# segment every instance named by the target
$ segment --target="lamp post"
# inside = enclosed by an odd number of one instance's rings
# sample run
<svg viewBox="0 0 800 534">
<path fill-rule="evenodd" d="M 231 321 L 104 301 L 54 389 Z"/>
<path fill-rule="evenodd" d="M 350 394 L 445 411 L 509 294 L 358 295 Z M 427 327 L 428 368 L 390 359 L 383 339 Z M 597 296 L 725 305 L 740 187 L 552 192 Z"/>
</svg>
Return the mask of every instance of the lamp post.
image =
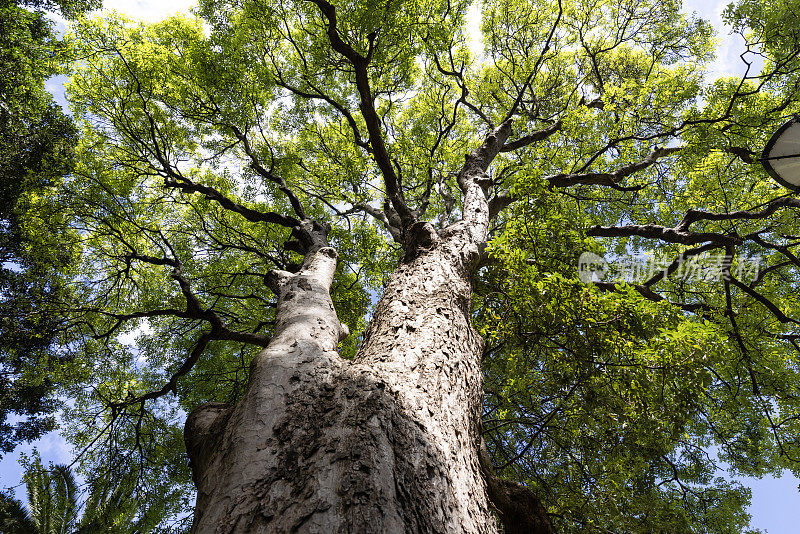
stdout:
<svg viewBox="0 0 800 534">
<path fill-rule="evenodd" d="M 765 146 L 760 160 L 766 171 L 780 184 L 791 190 L 800 192 L 800 116 L 796 115 L 775 132 Z"/>
</svg>

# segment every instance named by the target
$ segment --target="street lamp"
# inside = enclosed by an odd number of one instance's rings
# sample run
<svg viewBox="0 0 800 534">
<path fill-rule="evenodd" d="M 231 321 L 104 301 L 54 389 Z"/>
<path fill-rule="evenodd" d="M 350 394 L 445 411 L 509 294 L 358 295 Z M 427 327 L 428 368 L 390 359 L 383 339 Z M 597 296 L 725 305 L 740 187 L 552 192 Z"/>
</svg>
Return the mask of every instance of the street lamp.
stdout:
<svg viewBox="0 0 800 534">
<path fill-rule="evenodd" d="M 794 191 L 800 191 L 800 116 L 796 115 L 774 133 L 766 145 L 762 154 L 761 161 L 766 171 L 780 184 Z"/>
</svg>

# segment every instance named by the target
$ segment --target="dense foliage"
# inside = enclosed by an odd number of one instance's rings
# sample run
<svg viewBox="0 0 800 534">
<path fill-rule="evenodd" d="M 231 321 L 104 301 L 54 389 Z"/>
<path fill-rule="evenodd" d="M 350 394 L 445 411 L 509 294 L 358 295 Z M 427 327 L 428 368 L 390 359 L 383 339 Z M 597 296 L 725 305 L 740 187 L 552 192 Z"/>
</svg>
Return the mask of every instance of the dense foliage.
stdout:
<svg viewBox="0 0 800 534">
<path fill-rule="evenodd" d="M 86 498 L 81 499 L 82 492 L 71 468 L 65 465 L 51 465 L 45 468 L 37 454 L 31 458 L 23 457 L 25 468 L 24 480 L 27 499 L 26 505 L 9 495 L 0 494 L 0 527 L 4 534 L 149 534 L 158 526 L 163 517 L 163 510 L 139 502 L 131 497 L 135 491 L 136 471 L 131 469 L 120 478 L 112 478 L 117 474 L 107 470 L 100 470 L 88 485 Z"/>
<path fill-rule="evenodd" d="M 67 58 L 63 53 L 63 45 L 43 10 L 49 10 L 71 18 L 92 8 L 93 2 L 76 1 L 44 2 L 37 0 L 19 3 L 4 1 L 0 4 L 0 115 L 0 255 L 0 455 L 11 450 L 20 441 L 34 439 L 53 427 L 52 413 L 57 405 L 53 397 L 53 380 L 46 372 L 52 352 L 55 333 L 62 319 L 49 312 L 49 306 L 65 288 L 61 276 L 70 261 L 69 251 L 39 248 L 40 240 L 30 240 L 21 228 L 28 209 L 28 195 L 59 184 L 63 176 L 72 169 L 77 132 L 73 124 L 45 89 L 47 79 L 62 72 Z M 9 416 L 18 420 L 10 423 Z"/>
<path fill-rule="evenodd" d="M 466 154 L 498 125 L 512 119 L 514 134 L 490 170 L 493 228 L 475 284 L 474 323 L 486 339 L 484 436 L 499 474 L 523 482 L 542 498 L 560 532 L 744 532 L 749 491 L 719 477 L 721 465 L 745 476 L 800 470 L 798 434 L 798 242 L 800 200 L 770 181 L 756 160 L 766 139 L 787 117 L 800 111 L 800 6 L 796 1 L 740 2 L 726 10 L 726 20 L 748 43 L 749 70 L 742 78 L 704 79 L 715 43 L 708 23 L 682 14 L 678 1 L 638 0 L 486 1 L 482 3 L 483 54 L 471 54 L 465 28 L 467 2 L 246 2 L 201 2 L 196 18 L 178 17 L 147 26 L 114 15 L 77 24 L 68 42 L 77 58 L 68 92 L 81 128 L 75 165 L 64 182 L 28 199 L 25 232 L 34 250 L 64 252 L 71 269 L 62 270 L 58 308 L 61 391 L 75 399 L 66 433 L 81 451 L 86 469 L 109 464 L 122 471 L 136 465 L 142 500 L 183 487 L 184 494 L 163 504 L 165 517 L 180 516 L 191 496 L 180 429 L 185 413 L 206 401 L 235 402 L 246 382 L 249 361 L 270 336 L 275 303 L 263 280 L 270 268 L 296 269 L 300 221 L 312 219 L 330 225 L 330 241 L 341 256 L 332 298 L 352 334 L 339 348 L 345 357 L 356 353 L 372 302 L 401 255 L 402 228 L 415 219 L 443 225 L 461 216 L 456 173 Z M 588 251 L 615 259 L 646 251 L 664 262 L 645 279 L 584 284 L 578 277 L 578 257 Z M 714 276 L 685 276 L 688 264 L 720 264 Z M 758 256 L 761 273 L 745 279 L 739 267 Z"/>
</svg>

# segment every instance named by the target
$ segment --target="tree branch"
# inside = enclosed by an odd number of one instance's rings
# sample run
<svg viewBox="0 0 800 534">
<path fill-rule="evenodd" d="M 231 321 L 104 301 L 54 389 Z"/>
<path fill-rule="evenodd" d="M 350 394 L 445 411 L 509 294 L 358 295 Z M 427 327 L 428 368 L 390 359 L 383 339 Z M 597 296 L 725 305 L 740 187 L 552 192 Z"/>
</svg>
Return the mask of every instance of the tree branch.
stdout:
<svg viewBox="0 0 800 534">
<path fill-rule="evenodd" d="M 662 158 L 680 151 L 681 147 L 666 148 L 656 147 L 643 160 L 620 168 L 613 172 L 595 173 L 566 174 L 562 173 L 546 177 L 550 184 L 556 187 L 567 187 L 577 185 L 601 185 L 623 190 L 631 190 L 635 188 L 626 188 L 619 186 L 619 182 L 623 179 L 652 165 Z"/>
<path fill-rule="evenodd" d="M 118 328 L 121 323 L 127 320 L 138 318 L 172 315 L 176 317 L 206 321 L 212 326 L 211 339 L 237 341 L 266 347 L 270 340 L 268 336 L 247 332 L 241 332 L 230 329 L 212 308 L 206 308 L 194 293 L 188 280 L 183 274 L 181 262 L 174 258 L 160 258 L 139 254 L 134 251 L 125 255 L 126 261 L 136 260 L 153 265 L 169 266 L 173 268 L 171 276 L 179 285 L 187 303 L 185 311 L 167 309 L 144 312 L 137 312 L 125 315 L 105 314 L 116 317 L 119 322 L 101 337 L 105 337 Z"/>
<path fill-rule="evenodd" d="M 401 229 L 392 224 L 386 214 L 381 210 L 364 203 L 355 203 L 350 210 L 342 213 L 342 215 L 347 215 L 354 212 L 362 212 L 368 214 L 383 224 L 394 240 L 398 242 L 402 242 Z"/>
<path fill-rule="evenodd" d="M 403 230 L 415 222 L 416 217 L 406 204 L 397 176 L 383 138 L 380 118 L 376 112 L 367 69 L 375 41 L 370 42 L 370 52 L 366 57 L 361 55 L 342 39 L 338 32 L 336 11 L 333 5 L 324 0 L 309 0 L 317 6 L 328 22 L 327 35 L 332 48 L 348 60 L 354 68 L 356 80 L 356 86 L 360 99 L 360 109 L 366 124 L 373 155 L 383 177 L 387 195 L 394 209 L 401 218 Z"/>
<path fill-rule="evenodd" d="M 585 235 L 596 237 L 631 237 L 636 236 L 651 239 L 656 239 L 667 242 L 688 245 L 693 245 L 710 242 L 720 245 L 741 244 L 743 239 L 736 235 L 729 235 L 712 232 L 690 232 L 681 230 L 677 228 L 670 228 L 653 224 L 644 225 L 610 226 L 595 226 L 588 228 Z"/>
<path fill-rule="evenodd" d="M 536 142 L 544 140 L 560 130 L 563 125 L 563 121 L 559 119 L 551 125 L 543 129 L 506 144 L 502 147 L 501 152 L 509 152 L 529 145 Z"/>
<path fill-rule="evenodd" d="M 227 125 L 238 139 L 242 142 L 246 153 L 251 161 L 251 167 L 262 177 L 278 185 L 280 191 L 286 195 L 290 202 L 295 213 L 301 220 L 306 218 L 305 212 L 298 198 L 295 194 L 288 186 L 284 178 L 274 175 L 270 170 L 263 167 L 251 146 L 247 137 L 243 132 L 233 125 Z"/>
<path fill-rule="evenodd" d="M 171 392 L 176 395 L 178 380 L 192 369 L 197 362 L 210 341 L 214 338 L 212 333 L 204 333 L 197 342 L 194 348 L 187 359 L 183 363 L 178 370 L 175 371 L 165 385 L 159 390 L 149 392 L 143 395 L 128 399 L 121 402 L 111 403 L 112 412 L 116 413 L 119 409 L 136 404 L 142 404 L 147 401 L 159 398 Z"/>
<path fill-rule="evenodd" d="M 688 230 L 689 226 L 695 222 L 703 220 L 714 221 L 741 220 L 753 220 L 766 218 L 782 208 L 800 208 L 800 199 L 791 196 L 779 198 L 769 201 L 763 209 L 759 211 L 742 210 L 728 213 L 714 213 L 690 209 L 675 229 L 679 231 L 684 231 Z"/>
<path fill-rule="evenodd" d="M 467 182 L 468 179 L 473 179 L 484 174 L 497 155 L 501 152 L 504 145 L 511 132 L 513 121 L 512 119 L 507 119 L 487 136 L 481 145 L 469 154 L 465 156 L 465 162 L 458 174 L 457 179 L 462 191 L 466 192 Z"/>
<path fill-rule="evenodd" d="M 288 228 L 295 228 L 300 224 L 300 220 L 273 212 L 263 212 L 251 209 L 232 200 L 213 187 L 195 183 L 174 171 L 170 170 L 169 175 L 171 176 L 164 179 L 164 183 L 165 187 L 178 189 L 184 192 L 191 193 L 199 193 L 204 195 L 208 199 L 216 202 L 226 209 L 239 214 L 249 221 L 254 222 L 262 222 L 276 224 Z"/>
</svg>

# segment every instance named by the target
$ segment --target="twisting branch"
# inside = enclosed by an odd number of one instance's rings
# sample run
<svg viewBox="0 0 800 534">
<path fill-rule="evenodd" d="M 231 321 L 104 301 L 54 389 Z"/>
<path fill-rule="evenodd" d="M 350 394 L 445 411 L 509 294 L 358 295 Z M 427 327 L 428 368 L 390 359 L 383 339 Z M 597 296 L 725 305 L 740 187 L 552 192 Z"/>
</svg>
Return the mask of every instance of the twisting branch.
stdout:
<svg viewBox="0 0 800 534">
<path fill-rule="evenodd" d="M 677 228 L 670 228 L 653 224 L 644 225 L 610 226 L 594 226 L 587 229 L 586 235 L 596 237 L 632 237 L 636 236 L 651 239 L 656 239 L 667 242 L 688 245 L 694 245 L 702 243 L 714 243 L 719 245 L 734 244 L 741 244 L 742 240 L 739 236 L 710 232 L 690 232 L 681 230 Z"/>
<path fill-rule="evenodd" d="M 238 140 L 242 142 L 245 152 L 251 161 L 250 165 L 260 176 L 278 185 L 279 190 L 286 195 L 295 213 L 301 220 L 307 218 L 304 210 L 298 198 L 295 194 L 288 186 L 285 179 L 272 173 L 261 164 L 257 155 L 251 146 L 247 137 L 244 132 L 232 125 L 227 125 L 235 135 Z"/>
<path fill-rule="evenodd" d="M 633 188 L 625 188 L 620 186 L 619 181 L 654 164 L 660 159 L 680 151 L 681 147 L 664 148 L 656 146 L 643 160 L 620 168 L 611 172 L 567 174 L 563 173 L 545 177 L 554 187 L 567 187 L 577 185 L 599 185 L 611 187 L 616 189 L 629 190 Z"/>
<path fill-rule="evenodd" d="M 393 224 L 382 210 L 371 206 L 365 203 L 356 203 L 348 210 L 339 215 L 345 216 L 357 212 L 362 212 L 371 216 L 383 224 L 394 240 L 398 242 L 402 242 L 401 229 Z"/>
<path fill-rule="evenodd" d="M 731 154 L 737 157 L 747 164 L 752 164 L 756 162 L 758 155 L 754 152 L 748 149 L 741 147 L 731 146 L 721 148 L 721 151 L 726 153 Z"/>
<path fill-rule="evenodd" d="M 764 306 L 766 308 L 782 323 L 791 323 L 800 325 L 800 321 L 791 318 L 785 315 L 774 303 L 751 287 L 749 285 L 745 284 L 731 275 L 729 275 L 729 279 L 730 283 Z"/>
<path fill-rule="evenodd" d="M 149 141 L 144 139 L 131 128 L 127 128 L 122 124 L 118 125 L 133 141 L 140 145 L 144 152 L 150 154 L 162 167 L 156 171 L 164 174 L 164 186 L 180 189 L 185 192 L 197 192 L 218 203 L 225 209 L 238 213 L 251 222 L 263 222 L 277 224 L 289 228 L 296 228 L 306 216 L 297 196 L 289 189 L 285 180 L 275 175 L 261 164 L 246 135 L 236 127 L 227 123 L 216 123 L 220 126 L 227 126 L 243 145 L 246 153 L 250 159 L 252 168 L 263 177 L 277 184 L 279 188 L 288 198 L 299 220 L 272 212 L 260 212 L 246 207 L 231 200 L 215 188 L 193 182 L 182 175 L 169 160 L 169 156 L 163 141 L 164 137 L 150 111 L 147 98 L 140 80 L 135 70 L 118 48 L 113 48 L 116 54 L 123 63 L 131 77 L 135 80 L 135 90 L 147 120 L 147 134 Z M 211 97 L 210 102 L 214 111 L 220 112 L 220 108 Z"/>
<path fill-rule="evenodd" d="M 161 258 L 144 255 L 132 251 L 124 256 L 126 263 L 135 260 L 154 265 L 167 266 L 172 267 L 171 277 L 177 282 L 186 301 L 186 310 L 182 311 L 176 310 L 171 315 L 178 317 L 206 321 L 212 326 L 211 334 L 213 339 L 235 341 L 253 344 L 260 346 L 266 346 L 270 340 L 268 336 L 247 332 L 234 331 L 227 327 L 221 317 L 210 308 L 204 306 L 191 288 L 190 283 L 183 273 L 181 262 L 175 258 Z M 166 309 L 115 316 L 118 320 L 128 320 L 136 318 L 169 315 L 172 309 Z"/>
<path fill-rule="evenodd" d="M 191 370 L 197 362 L 210 341 L 215 340 L 225 340 L 252 344 L 263 347 L 269 345 L 270 337 L 250 332 L 235 331 L 227 327 L 221 317 L 210 308 L 205 307 L 191 288 L 190 283 L 183 273 L 181 262 L 176 258 L 149 256 L 132 251 L 124 256 L 126 263 L 136 260 L 153 265 L 172 267 L 171 277 L 177 282 L 186 301 L 186 309 L 183 311 L 175 309 L 165 309 L 123 314 L 102 313 L 113 317 L 118 320 L 111 329 L 95 338 L 109 337 L 125 321 L 137 318 L 165 316 L 171 316 L 204 321 L 210 324 L 210 331 L 203 333 L 189 356 L 161 389 L 138 396 L 128 398 L 123 401 L 109 403 L 115 415 L 123 408 L 138 404 L 143 406 L 146 401 L 156 399 L 171 392 L 176 393 L 177 381 Z"/>
<path fill-rule="evenodd" d="M 126 407 L 138 404 L 143 405 L 146 401 L 157 399 L 170 393 L 177 394 L 177 384 L 179 379 L 190 371 L 195 365 L 206 348 L 209 342 L 214 339 L 213 333 L 209 332 L 202 335 L 187 359 L 183 363 L 171 376 L 167 382 L 161 389 L 149 392 L 143 395 L 130 398 L 120 402 L 110 403 L 112 413 L 116 414 L 120 410 Z"/>
<path fill-rule="evenodd" d="M 685 250 L 681 253 L 662 271 L 656 274 L 642 284 L 645 287 L 649 287 L 654 285 L 659 281 L 664 279 L 676 271 L 684 263 L 690 258 L 701 254 L 708 251 L 720 248 L 725 245 L 711 243 L 706 244 L 695 248 Z"/>
<path fill-rule="evenodd" d="M 520 138 L 514 141 L 507 143 L 502 147 L 501 152 L 509 152 L 546 139 L 560 130 L 563 125 L 563 121 L 559 119 L 551 125 L 546 128 Z"/>
<path fill-rule="evenodd" d="M 546 53 L 550 50 L 552 42 L 563 15 L 563 8 L 562 1 L 558 0 L 558 13 L 548 35 L 537 60 L 532 70 L 526 79 L 517 96 L 514 102 L 508 111 L 506 116 L 504 122 L 512 118 L 516 113 L 523 100 L 525 91 L 531 86 L 545 58 Z"/>
<path fill-rule="evenodd" d="M 501 151 L 511 131 L 513 120 L 509 118 L 488 135 L 480 146 L 465 157 L 465 162 L 457 176 L 457 181 L 464 192 L 467 186 L 466 181 L 471 178 L 483 175 L 487 170 L 489 166 L 495 158 Z"/>
<path fill-rule="evenodd" d="M 563 173 L 546 177 L 545 178 L 553 187 L 568 187 L 578 185 L 600 185 L 622 191 L 638 191 L 644 186 L 634 186 L 626 187 L 619 184 L 623 179 L 652 165 L 662 158 L 680 151 L 681 147 L 661 148 L 656 146 L 644 159 L 638 162 L 621 167 L 615 171 L 603 173 L 575 173 L 567 174 Z M 544 129 L 507 144 L 502 148 L 502 152 L 511 151 L 545 139 L 560 130 L 563 121 L 559 120 L 552 125 Z M 499 192 L 489 201 L 489 209 L 490 219 L 494 219 L 501 211 L 516 201 L 517 197 L 508 192 Z"/>
<path fill-rule="evenodd" d="M 675 229 L 679 231 L 684 231 L 688 230 L 689 226 L 695 222 L 703 220 L 714 221 L 743 220 L 754 220 L 766 218 L 782 208 L 800 208 L 800 198 L 788 197 L 782 197 L 769 201 L 763 209 L 758 211 L 743 210 L 726 213 L 714 213 L 690 209 Z"/>
<path fill-rule="evenodd" d="M 136 319 L 151 318 L 165 316 L 169 317 L 192 318 L 190 314 L 185 311 L 172 308 L 167 308 L 145 311 L 134 312 L 126 314 L 119 314 L 95 308 L 84 308 L 75 310 L 79 312 L 90 312 L 99 314 L 116 319 L 116 321 L 110 328 L 103 332 L 92 336 L 96 340 L 107 339 L 117 331 L 125 322 Z"/>
<path fill-rule="evenodd" d="M 370 153 L 372 149 L 368 142 L 364 141 L 359 127 L 351 112 L 343 105 L 312 83 L 307 76 L 303 75 L 303 81 L 312 91 L 304 90 L 288 82 L 285 78 L 281 69 L 276 63 L 274 57 L 270 54 L 272 60 L 275 67 L 274 73 L 275 77 L 274 81 L 277 85 L 286 89 L 298 97 L 314 100 L 320 100 L 326 102 L 345 118 L 349 125 L 353 133 L 355 144 Z M 302 54 L 292 38 L 290 32 L 287 32 L 286 36 L 297 50 L 299 54 Z"/>
<path fill-rule="evenodd" d="M 661 302 L 666 300 L 664 297 L 654 291 L 647 285 L 633 284 L 632 287 L 643 297 L 653 302 Z M 703 303 L 682 304 L 684 303 L 669 302 L 670 304 L 688 312 L 700 312 L 711 311 L 711 307 Z M 616 284 L 607 282 L 593 282 L 593 284 L 603 291 L 610 292 L 615 292 L 617 289 Z"/>
<path fill-rule="evenodd" d="M 316 5 L 328 22 L 327 35 L 332 49 L 348 60 L 354 69 L 357 90 L 360 98 L 360 109 L 365 122 L 373 155 L 383 177 L 387 195 L 394 209 L 400 217 L 404 230 L 416 221 L 416 217 L 406 204 L 399 181 L 383 138 L 381 120 L 374 106 L 374 96 L 371 89 L 369 80 L 368 67 L 374 49 L 377 33 L 370 34 L 369 50 L 367 56 L 362 56 L 349 44 L 342 39 L 338 32 L 336 11 L 333 5 L 324 0 L 308 0 Z"/>
<path fill-rule="evenodd" d="M 267 212 L 257 211 L 237 203 L 224 195 L 219 191 L 212 187 L 196 183 L 186 178 L 173 170 L 168 170 L 169 177 L 165 178 L 164 183 L 165 187 L 177 189 L 189 193 L 199 193 L 204 195 L 208 199 L 216 202 L 226 209 L 239 214 L 249 221 L 254 222 L 262 222 L 276 224 L 289 228 L 294 228 L 298 226 L 300 221 L 294 218 L 283 215 L 273 212 Z"/>
</svg>

